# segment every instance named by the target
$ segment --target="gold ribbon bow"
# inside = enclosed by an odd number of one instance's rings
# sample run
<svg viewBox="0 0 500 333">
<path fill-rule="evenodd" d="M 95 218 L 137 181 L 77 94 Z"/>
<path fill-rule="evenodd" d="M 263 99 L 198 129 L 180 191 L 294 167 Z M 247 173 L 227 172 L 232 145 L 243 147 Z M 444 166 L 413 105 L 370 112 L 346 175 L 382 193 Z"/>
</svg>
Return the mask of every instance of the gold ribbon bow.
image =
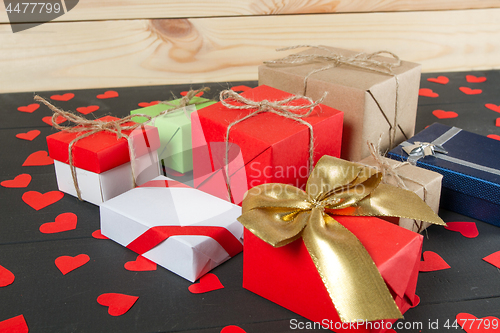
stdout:
<svg viewBox="0 0 500 333">
<path fill-rule="evenodd" d="M 440 225 L 446 225 L 415 193 L 389 185 L 381 184 L 382 174 L 372 168 L 324 155 L 318 162 L 307 182 L 305 191 L 290 185 L 282 184 L 263 184 L 249 190 L 243 202 L 243 213 L 238 219 L 241 223 L 258 237 L 275 247 L 281 247 L 297 239 L 302 238 L 319 273 L 342 322 L 347 322 L 363 320 L 368 321 L 403 318 L 376 266 L 368 253 L 357 237 L 328 214 L 358 216 L 394 216 L 421 220 Z"/>
</svg>

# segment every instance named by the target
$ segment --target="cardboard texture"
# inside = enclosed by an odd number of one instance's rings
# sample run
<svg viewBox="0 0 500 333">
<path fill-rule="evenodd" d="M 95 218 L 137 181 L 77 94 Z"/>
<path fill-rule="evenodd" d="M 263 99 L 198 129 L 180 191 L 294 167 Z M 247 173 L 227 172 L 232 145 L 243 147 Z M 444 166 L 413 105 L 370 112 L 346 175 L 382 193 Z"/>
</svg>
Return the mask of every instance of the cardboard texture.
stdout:
<svg viewBox="0 0 500 333">
<path fill-rule="evenodd" d="M 314 99 L 320 98 L 325 91 L 329 93 L 323 103 L 324 104 L 344 112 L 344 122 L 342 148 L 342 158 L 353 161 L 358 161 L 368 156 L 369 152 L 366 146 L 366 141 L 375 142 L 383 132 L 381 147 L 384 151 L 389 148 L 389 133 L 394 123 L 395 113 L 396 89 L 398 85 L 398 105 L 395 145 L 413 136 L 415 125 L 421 66 L 415 63 L 402 61 L 401 66 L 394 68 L 393 72 L 396 77 L 388 74 L 379 73 L 346 65 L 342 65 L 318 72 L 309 77 L 307 83 L 307 90 L 304 94 L 304 78 L 313 71 L 329 65 L 329 63 L 322 62 L 300 65 L 259 65 L 259 84 L 263 84 L 295 94 L 305 95 Z M 359 52 L 330 47 L 326 47 L 335 53 L 345 56 L 353 56 Z M 299 54 L 326 54 L 320 49 L 311 48 Z M 374 58 L 380 61 L 395 62 L 392 58 L 378 56 Z"/>
<path fill-rule="evenodd" d="M 153 227 L 169 226 L 191 227 L 216 226 L 226 228 L 241 246 L 243 235 L 243 227 L 236 219 L 241 213 L 241 208 L 228 202 L 182 184 L 160 175 L 150 182 L 120 195 L 100 205 L 101 227 L 101 233 L 105 236 L 126 247 L 130 247 L 141 236 Z M 192 282 L 198 279 L 215 267 L 230 259 L 230 255 L 220 243 L 211 237 L 198 235 L 176 235 L 168 238 L 141 255 Z"/>
<path fill-rule="evenodd" d="M 190 101 L 193 103 L 201 103 L 194 105 L 188 105 L 185 109 L 172 112 L 157 118 L 150 124 L 158 128 L 160 138 L 161 146 L 158 151 L 159 158 L 162 162 L 162 165 L 166 167 L 181 173 L 189 172 L 193 169 L 191 131 L 191 123 L 190 116 L 193 111 L 199 110 L 216 102 L 211 100 L 199 97 L 195 97 Z M 172 105 L 159 104 L 131 111 L 130 114 L 146 114 L 154 117 L 166 110 L 174 108 Z M 147 118 L 143 117 L 134 117 L 133 121 L 140 123 L 146 122 Z M 181 99 L 170 101 L 171 104 L 179 105 Z"/>
<path fill-rule="evenodd" d="M 381 332 L 385 330 L 370 329 L 370 324 L 365 323 L 354 329 L 335 329 L 335 323 L 340 324 L 340 319 L 311 258 L 301 238 L 281 248 L 274 248 L 245 229 L 243 280 L 243 287 L 306 318 L 315 322 L 327 323 L 328 328 L 337 332 Z M 335 219 L 355 234 L 372 257 L 402 313 L 406 312 L 414 303 L 423 236 L 374 217 L 350 217 L 334 216 Z M 396 320 L 384 320 L 393 322 Z"/>
<path fill-rule="evenodd" d="M 441 193 L 441 185 L 443 176 L 439 173 L 408 164 L 406 164 L 395 169 L 398 174 L 403 181 L 407 189 L 415 193 L 437 214 L 439 209 L 439 205 Z M 431 225 L 430 223 L 404 218 L 382 218 L 385 220 L 393 222 L 406 229 L 416 232 L 421 232 Z M 375 167 L 379 166 L 373 157 L 370 156 L 357 163 Z M 397 181 L 390 175 L 386 175 L 383 181 L 394 186 L 398 186 Z M 402 163 L 388 158 L 380 157 L 393 167 Z"/>
<path fill-rule="evenodd" d="M 265 183 L 285 183 L 304 188 L 309 172 L 308 164 L 310 131 L 308 127 L 296 121 L 268 112 L 264 112 L 240 122 L 231 128 L 229 136 L 230 147 L 229 152 L 229 174 L 231 190 L 240 195 L 233 195 L 233 202 L 240 204 L 247 189 Z M 228 109 L 219 102 L 203 109 L 192 115 L 193 134 L 193 152 L 195 188 L 204 182 L 209 174 L 221 169 L 225 172 L 225 141 L 228 125 L 257 110 L 240 110 Z M 314 164 L 324 155 L 340 156 L 343 113 L 325 105 L 317 105 L 309 117 L 301 118 L 313 126 L 314 138 Z M 268 100 L 276 101 L 288 98 L 291 94 L 266 86 L 260 86 L 240 94 L 245 98 L 256 101 Z M 305 100 L 291 102 L 292 106 L 304 104 Z M 207 191 L 228 192 L 215 189 L 205 187 Z M 308 109 L 297 112 L 306 113 Z"/>
</svg>

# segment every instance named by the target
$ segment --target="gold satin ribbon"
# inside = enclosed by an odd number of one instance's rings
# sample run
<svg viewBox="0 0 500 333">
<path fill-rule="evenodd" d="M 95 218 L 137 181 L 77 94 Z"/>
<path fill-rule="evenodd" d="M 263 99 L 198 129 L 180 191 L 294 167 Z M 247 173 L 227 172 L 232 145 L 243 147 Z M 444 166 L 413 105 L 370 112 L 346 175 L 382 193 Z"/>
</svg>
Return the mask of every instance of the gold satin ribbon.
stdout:
<svg viewBox="0 0 500 333">
<path fill-rule="evenodd" d="M 323 156 L 318 162 L 307 182 L 305 191 L 290 185 L 282 184 L 265 184 L 254 187 L 248 191 L 242 205 L 243 213 L 238 219 L 241 223 L 258 237 L 275 247 L 281 247 L 297 239 L 302 238 L 336 309 L 342 322 L 368 321 L 403 318 L 374 262 L 357 237 L 328 214 L 356 216 L 394 216 L 420 220 L 440 225 L 446 225 L 415 193 L 389 185 L 381 184 L 382 174 L 373 168 L 328 156 Z"/>
</svg>

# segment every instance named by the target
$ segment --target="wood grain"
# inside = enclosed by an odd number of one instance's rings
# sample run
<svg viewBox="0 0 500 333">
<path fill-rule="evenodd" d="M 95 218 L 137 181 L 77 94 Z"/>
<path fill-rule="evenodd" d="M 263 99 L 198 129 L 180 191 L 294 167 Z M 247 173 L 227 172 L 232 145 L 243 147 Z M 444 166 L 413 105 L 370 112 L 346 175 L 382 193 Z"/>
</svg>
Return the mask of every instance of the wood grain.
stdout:
<svg viewBox="0 0 500 333">
<path fill-rule="evenodd" d="M 285 56 L 286 52 L 275 52 L 275 48 L 299 44 L 324 44 L 368 52 L 384 49 L 392 51 L 404 59 L 422 63 L 424 71 L 449 71 L 500 68 L 500 9 L 455 11 L 298 15 L 156 20 L 128 20 L 60 23 L 48 23 L 13 35 L 8 25 L 0 25 L 0 92 L 29 91 L 82 88 L 228 81 L 257 79 L 256 67 L 264 61 Z"/>
</svg>

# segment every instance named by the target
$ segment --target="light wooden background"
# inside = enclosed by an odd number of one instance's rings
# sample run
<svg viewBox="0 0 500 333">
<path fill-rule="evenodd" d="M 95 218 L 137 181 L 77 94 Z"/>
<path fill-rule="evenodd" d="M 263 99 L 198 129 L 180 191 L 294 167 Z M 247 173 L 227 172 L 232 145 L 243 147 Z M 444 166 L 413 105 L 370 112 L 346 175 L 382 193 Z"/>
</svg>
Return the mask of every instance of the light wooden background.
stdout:
<svg viewBox="0 0 500 333">
<path fill-rule="evenodd" d="M 3 2 L 0 5 L 0 92 L 30 91 L 225 81 L 257 79 L 256 67 L 264 61 L 285 56 L 286 52 L 276 52 L 274 48 L 300 44 L 322 44 L 369 52 L 385 49 L 394 52 L 404 59 L 421 63 L 425 72 L 500 68 L 500 0 L 242 0 L 142 0 L 81 0 L 73 10 L 53 21 L 22 32 L 12 33 Z"/>
</svg>

